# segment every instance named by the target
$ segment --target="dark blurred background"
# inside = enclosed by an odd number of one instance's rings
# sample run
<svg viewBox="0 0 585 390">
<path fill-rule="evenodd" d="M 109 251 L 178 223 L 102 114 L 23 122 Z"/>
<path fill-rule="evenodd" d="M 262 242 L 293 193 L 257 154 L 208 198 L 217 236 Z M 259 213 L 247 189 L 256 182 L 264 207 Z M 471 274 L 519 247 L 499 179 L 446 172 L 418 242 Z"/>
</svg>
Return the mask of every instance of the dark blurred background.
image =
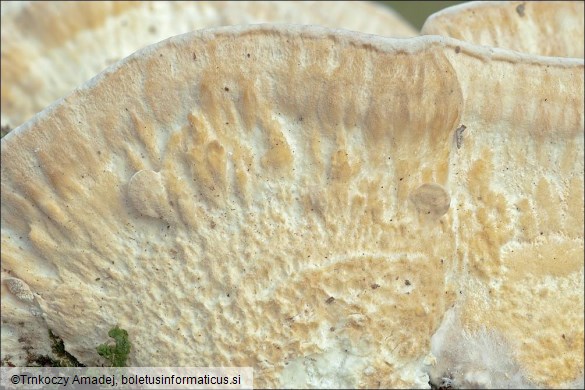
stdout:
<svg viewBox="0 0 585 390">
<path fill-rule="evenodd" d="M 457 4 L 463 3 L 466 1 L 377 1 L 390 7 L 400 14 L 416 28 L 420 30 L 425 21 L 428 16 L 440 10 Z"/>
</svg>

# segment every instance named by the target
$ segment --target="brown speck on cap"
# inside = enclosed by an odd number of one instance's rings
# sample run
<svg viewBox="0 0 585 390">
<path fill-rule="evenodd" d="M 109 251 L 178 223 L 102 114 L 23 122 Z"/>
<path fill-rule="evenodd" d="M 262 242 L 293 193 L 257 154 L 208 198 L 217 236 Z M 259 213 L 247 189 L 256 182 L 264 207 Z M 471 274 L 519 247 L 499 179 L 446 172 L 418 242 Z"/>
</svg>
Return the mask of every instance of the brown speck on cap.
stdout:
<svg viewBox="0 0 585 390">
<path fill-rule="evenodd" d="M 457 149 L 460 149 L 462 145 L 463 142 L 464 132 L 467 128 L 465 125 L 462 125 L 458 127 L 455 132 L 455 138 Z"/>
<path fill-rule="evenodd" d="M 516 11 L 520 17 L 524 17 L 525 15 L 525 9 L 526 3 L 522 3 L 516 7 Z"/>
</svg>

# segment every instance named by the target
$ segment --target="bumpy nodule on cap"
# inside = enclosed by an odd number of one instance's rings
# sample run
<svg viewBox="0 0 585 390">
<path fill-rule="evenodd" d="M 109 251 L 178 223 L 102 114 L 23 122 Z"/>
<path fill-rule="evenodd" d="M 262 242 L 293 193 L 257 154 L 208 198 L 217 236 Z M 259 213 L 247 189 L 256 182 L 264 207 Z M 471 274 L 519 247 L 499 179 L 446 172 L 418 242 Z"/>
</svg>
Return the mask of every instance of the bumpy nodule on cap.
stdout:
<svg viewBox="0 0 585 390">
<path fill-rule="evenodd" d="M 40 311 L 48 327 L 64 340 L 67 350 L 87 366 L 103 364 L 95 350 L 115 324 L 127 330 L 134 346 L 128 364 L 138 366 L 253 366 L 255 387 L 428 387 L 432 340 L 448 310 L 455 306 L 462 331 L 471 332 L 485 325 L 513 352 L 514 367 L 534 385 L 559 386 L 578 377 L 583 363 L 583 110 L 583 60 L 528 56 L 503 50 L 482 48 L 448 38 L 428 37 L 400 40 L 313 27 L 258 26 L 207 30 L 179 36 L 135 53 L 3 138 L 1 151 L 2 271 L 10 279 L 1 303 Z M 17 315 L 2 315 L 9 332 L 18 332 Z M 473 376 L 479 368 L 466 366 L 453 375 Z M 449 340 L 433 350 L 440 360 Z"/>
<path fill-rule="evenodd" d="M 410 37 L 418 35 L 417 31 L 391 9 L 366 2 L 280 1 L 194 1 L 179 2 L 157 1 L 115 1 L 35 2 L 2 2 L 2 9 L 1 75 L 2 89 L 2 126 L 17 127 L 56 100 L 67 95 L 74 89 L 110 65 L 143 47 L 176 35 L 204 28 L 232 25 L 267 23 L 283 23 L 326 26 L 394 37 Z"/>
<path fill-rule="evenodd" d="M 467 41 L 475 44 L 509 49 L 531 54 L 549 56 L 583 58 L 585 44 L 584 1 L 473 1 L 447 8 L 432 15 L 427 19 L 421 31 L 422 35 L 441 35 Z"/>
</svg>

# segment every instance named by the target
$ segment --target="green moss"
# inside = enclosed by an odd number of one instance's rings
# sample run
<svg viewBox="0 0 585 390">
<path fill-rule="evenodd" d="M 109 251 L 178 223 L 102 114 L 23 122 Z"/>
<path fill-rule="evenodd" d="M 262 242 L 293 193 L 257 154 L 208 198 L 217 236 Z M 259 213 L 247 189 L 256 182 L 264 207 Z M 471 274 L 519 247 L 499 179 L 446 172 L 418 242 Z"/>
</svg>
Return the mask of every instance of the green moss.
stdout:
<svg viewBox="0 0 585 390">
<path fill-rule="evenodd" d="M 131 349 L 131 344 L 128 339 L 128 335 L 127 331 L 116 326 L 109 331 L 108 335 L 115 340 L 115 345 L 103 344 L 97 347 L 97 351 L 99 355 L 110 361 L 111 365 L 114 367 L 126 367 L 126 361 Z"/>
</svg>

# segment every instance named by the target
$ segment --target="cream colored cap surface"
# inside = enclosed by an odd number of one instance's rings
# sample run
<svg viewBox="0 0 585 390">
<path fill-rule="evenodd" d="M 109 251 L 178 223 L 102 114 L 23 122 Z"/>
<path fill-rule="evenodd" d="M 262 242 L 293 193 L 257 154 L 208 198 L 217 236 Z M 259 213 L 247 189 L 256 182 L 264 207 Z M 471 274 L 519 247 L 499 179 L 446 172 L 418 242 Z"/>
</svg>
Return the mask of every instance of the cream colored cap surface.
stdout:
<svg viewBox="0 0 585 390">
<path fill-rule="evenodd" d="M 580 1 L 479 1 L 465 3 L 444 9 L 430 16 L 422 27 L 421 35 L 443 35 L 481 45 L 497 47 L 538 55 L 583 58 L 585 42 L 584 3 Z"/>
<path fill-rule="evenodd" d="M 76 2 L 2 2 L 1 92 L 2 104 L 2 126 L 17 127 L 55 100 L 68 94 L 75 88 L 118 60 L 145 46 L 175 35 L 203 28 L 227 25 L 265 23 L 292 23 L 340 28 L 396 37 L 415 36 L 419 33 L 399 16 L 388 8 L 365 2 L 279 1 L 208 1 L 190 2 L 142 1 L 125 2 L 113 1 L 80 1 Z"/>
<path fill-rule="evenodd" d="M 1 151 L 2 291 L 16 307 L 38 310 L 49 328 L 64 340 L 67 350 L 88 366 L 105 364 L 95 351 L 115 324 L 128 330 L 133 347 L 129 366 L 254 366 L 255 387 L 423 387 L 449 374 L 462 384 L 498 385 L 516 377 L 533 386 L 560 387 L 583 374 L 583 60 L 530 56 L 505 50 L 480 48 L 451 38 L 425 37 L 401 40 L 312 27 L 266 25 L 205 30 L 175 37 L 144 49 L 112 67 L 3 138 Z M 492 378 L 481 359 L 449 363 L 454 344 L 439 336 L 451 330 L 475 336 L 486 325 L 495 336 L 495 356 L 505 352 L 513 362 Z M 3 311 L 3 324 L 16 333 L 20 317 Z M 450 329 L 446 313 L 457 313 L 457 327 Z"/>
</svg>

